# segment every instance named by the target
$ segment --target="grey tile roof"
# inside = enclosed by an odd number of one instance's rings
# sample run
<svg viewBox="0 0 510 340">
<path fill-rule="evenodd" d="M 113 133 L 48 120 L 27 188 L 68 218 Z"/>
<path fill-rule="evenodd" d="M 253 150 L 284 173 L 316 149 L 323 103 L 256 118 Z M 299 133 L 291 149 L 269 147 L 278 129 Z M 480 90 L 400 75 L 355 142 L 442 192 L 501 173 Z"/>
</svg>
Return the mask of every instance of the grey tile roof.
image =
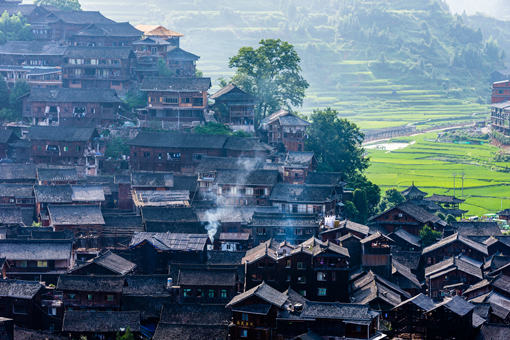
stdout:
<svg viewBox="0 0 510 340">
<path fill-rule="evenodd" d="M 167 324 L 188 325 L 195 325 L 210 326 L 214 325 L 226 327 L 229 323 L 231 318 L 230 312 L 222 305 L 190 304 L 168 304 L 163 307 L 160 321 Z"/>
<path fill-rule="evenodd" d="M 72 246 L 72 241 L 62 240 L 16 240 L 8 239 L 6 240 L 0 240 L 0 257 L 6 258 L 9 260 L 68 260 L 71 258 Z"/>
<path fill-rule="evenodd" d="M 310 172 L 306 178 L 305 183 L 311 185 L 317 185 L 334 186 L 343 185 L 342 178 L 342 174 L 333 172 Z"/>
<path fill-rule="evenodd" d="M 406 231 L 405 229 L 400 228 L 388 235 L 391 239 L 392 235 L 395 235 L 406 242 L 416 247 L 420 248 L 421 246 L 421 240 L 419 237 L 412 234 Z"/>
<path fill-rule="evenodd" d="M 235 85 L 231 83 L 224 87 L 214 94 L 209 97 L 217 102 L 222 101 L 241 101 L 254 102 L 258 99 L 244 91 Z"/>
<path fill-rule="evenodd" d="M 0 297 L 7 297 L 19 299 L 33 299 L 36 294 L 41 290 L 43 286 L 39 282 L 31 281 L 9 280 L 0 280 Z"/>
<path fill-rule="evenodd" d="M 510 339 L 510 329 L 507 325 L 489 324 L 485 324 L 481 326 L 480 335 L 480 339 L 483 340 Z"/>
<path fill-rule="evenodd" d="M 145 78 L 141 85 L 141 91 L 152 91 L 175 92 L 204 92 L 208 90 L 211 86 L 211 78 L 166 78 L 160 77 L 158 78 Z"/>
<path fill-rule="evenodd" d="M 302 203 L 323 203 L 330 202 L 333 198 L 333 189 L 330 187 L 319 186 L 301 185 L 282 183 L 278 183 L 273 189 L 270 198 L 271 201 Z"/>
<path fill-rule="evenodd" d="M 426 254 L 441 248 L 449 245 L 455 242 L 460 242 L 466 246 L 479 252 L 485 255 L 489 255 L 488 254 L 487 246 L 471 240 L 469 238 L 462 236 L 456 233 L 443 239 L 423 249 L 423 254 Z"/>
<path fill-rule="evenodd" d="M 138 146 L 170 148 L 193 149 L 222 149 L 227 139 L 227 136 L 213 135 L 203 135 L 187 133 L 167 132 L 161 132 L 141 131 L 134 139 L 128 142 L 129 145 Z"/>
<path fill-rule="evenodd" d="M 310 167 L 313 161 L 314 157 L 314 153 L 312 152 L 288 152 L 285 159 L 284 163 L 286 167 L 295 168 L 302 168 L 306 169 Z"/>
<path fill-rule="evenodd" d="M 250 239 L 251 235 L 250 233 L 247 233 L 221 232 L 218 239 L 221 241 L 247 241 Z"/>
<path fill-rule="evenodd" d="M 276 307 L 280 308 L 286 303 L 288 299 L 287 295 L 280 292 L 270 286 L 263 281 L 261 284 L 249 290 L 234 297 L 227 305 L 227 307 L 231 307 L 249 298 L 254 296 L 259 298 L 263 300 L 268 303 L 275 305 Z"/>
<path fill-rule="evenodd" d="M 115 90 L 107 89 L 86 89 L 64 88 L 32 88 L 30 94 L 26 100 L 29 102 L 56 103 L 115 103 L 120 104 L 121 102 Z"/>
<path fill-rule="evenodd" d="M 143 207 L 141 210 L 141 214 L 144 221 L 167 222 L 198 222 L 198 218 L 195 213 L 193 209 L 189 207 L 182 208 L 164 207 Z"/>
<path fill-rule="evenodd" d="M 10 141 L 13 136 L 13 130 L 9 129 L 0 128 L 0 144 L 6 144 Z"/>
<path fill-rule="evenodd" d="M 103 225 L 105 224 L 100 207 L 95 205 L 93 206 L 65 206 L 51 205 L 47 207 L 49 212 L 51 223 L 54 225 Z"/>
<path fill-rule="evenodd" d="M 260 142 L 258 138 L 245 137 L 241 137 L 229 136 L 224 146 L 224 149 L 229 150 L 239 151 L 246 152 L 265 152 L 269 154 L 272 149 L 269 145 L 264 144 Z"/>
<path fill-rule="evenodd" d="M 229 265 L 236 266 L 241 265 L 243 257 L 245 256 L 246 252 L 242 251 L 233 252 L 217 251 L 207 251 L 207 265 L 213 266 L 216 265 Z"/>
<path fill-rule="evenodd" d="M 497 223 L 495 222 L 455 222 L 450 225 L 461 235 L 464 236 L 498 236 L 503 235 Z"/>
<path fill-rule="evenodd" d="M 213 340 L 222 340 L 228 338 L 228 327 L 223 325 L 219 326 L 190 325 L 190 324 L 181 325 L 177 324 L 171 324 L 160 322 L 157 326 L 153 339 L 154 340 L 173 340 L 177 339 L 182 340 L 208 339 Z"/>
<path fill-rule="evenodd" d="M 197 171 L 200 172 L 218 170 L 224 170 L 257 169 L 261 169 L 264 167 L 265 161 L 257 158 L 242 158 L 220 157 L 204 156 L 200 161 L 197 167 Z"/>
<path fill-rule="evenodd" d="M 197 270 L 191 269 L 180 269 L 177 281 L 177 285 L 182 286 L 225 286 L 234 287 L 236 284 L 236 270 L 205 270 L 201 269 Z"/>
<path fill-rule="evenodd" d="M 103 267 L 119 274 L 120 275 L 125 275 L 131 272 L 136 268 L 136 264 L 131 262 L 120 256 L 108 250 L 102 254 L 98 257 L 92 260 L 92 263 L 95 263 Z"/>
<path fill-rule="evenodd" d="M 200 57 L 194 54 L 184 50 L 179 47 L 171 47 L 167 52 L 167 57 L 169 60 L 184 61 L 196 61 L 201 58 Z"/>
<path fill-rule="evenodd" d="M 437 306 L 431 298 L 427 296 L 422 293 L 419 294 L 403 302 L 394 308 L 399 308 L 407 304 L 411 303 L 415 305 L 424 311 L 427 312 L 431 311 L 437 308 Z"/>
<path fill-rule="evenodd" d="M 492 282 L 492 285 L 499 290 L 503 292 L 510 293 L 510 276 L 505 275 L 501 275 Z"/>
<path fill-rule="evenodd" d="M 28 136 L 28 139 L 34 141 L 34 140 L 51 141 L 83 142 L 87 142 L 92 140 L 97 133 L 97 131 L 93 128 L 84 128 L 62 127 L 35 126 L 30 128 Z"/>
<path fill-rule="evenodd" d="M 13 206 L 0 206 L 0 224 L 18 224 L 22 225 L 23 223 L 23 217 L 21 208 Z"/>
<path fill-rule="evenodd" d="M 284 110 L 280 110 L 263 119 L 262 121 L 262 125 L 272 124 L 276 121 L 279 121 L 280 125 L 285 126 L 309 126 L 310 123 L 300 118 L 289 112 Z"/>
<path fill-rule="evenodd" d="M 129 328 L 132 332 L 140 332 L 140 311 L 101 311 L 69 310 L 65 312 L 63 321 L 62 330 L 64 332 L 83 333 L 117 333 L 121 329 L 125 329 Z"/>
<path fill-rule="evenodd" d="M 131 185 L 134 187 L 163 187 L 172 188 L 174 185 L 174 177 L 173 173 L 165 172 L 144 172 L 138 171 L 140 172 L 131 172 Z"/>
<path fill-rule="evenodd" d="M 422 285 L 415 274 L 413 273 L 412 273 L 411 269 L 407 267 L 393 258 L 392 261 L 392 275 L 399 274 L 413 283 L 416 287 L 421 289 Z"/>
<path fill-rule="evenodd" d="M 60 44 L 56 42 L 42 41 L 36 41 L 9 41 L 5 43 L 0 45 L 0 55 L 29 55 L 58 56 L 64 56 L 67 47 L 59 45 Z"/>
<path fill-rule="evenodd" d="M 464 202 L 466 200 L 456 198 L 453 196 L 439 195 L 435 194 L 433 195 L 425 198 L 425 200 L 434 202 L 439 203 L 454 203 L 459 204 Z"/>
<path fill-rule="evenodd" d="M 35 185 L 34 190 L 36 202 L 41 203 L 72 203 L 72 197 L 73 193 L 72 189 L 70 185 Z"/>
<path fill-rule="evenodd" d="M 129 247 L 135 247 L 144 242 L 148 242 L 158 249 L 165 251 L 203 251 L 209 239 L 207 234 L 189 234 L 167 233 L 136 232 L 133 236 Z"/>
<path fill-rule="evenodd" d="M 317 256 L 323 253 L 332 252 L 345 257 L 350 257 L 348 249 L 330 242 L 324 242 L 314 237 L 311 238 L 296 246 L 292 251 L 293 254 L 300 252 L 304 252 L 313 256 Z"/>
<path fill-rule="evenodd" d="M 450 258 L 425 268 L 425 276 L 427 277 L 434 278 L 448 270 L 456 269 L 463 272 L 483 280 L 483 274 L 481 268 L 483 264 L 468 258 L 464 256 L 459 256 Z"/>
<path fill-rule="evenodd" d="M 463 298 L 459 296 L 455 296 L 452 298 L 448 298 L 439 305 L 448 309 L 454 313 L 460 316 L 463 316 L 467 314 L 472 311 L 475 307 L 474 305 L 468 302 Z"/>
<path fill-rule="evenodd" d="M 279 177 L 279 172 L 276 170 L 269 170 L 257 169 L 252 171 L 238 170 L 218 170 L 216 174 L 215 183 L 222 185 L 259 186 L 273 186 L 277 184 Z"/>
<path fill-rule="evenodd" d="M 405 197 L 408 196 L 413 196 L 411 197 L 418 196 L 424 197 L 429 193 L 427 193 L 423 191 L 418 188 L 413 184 L 413 185 L 409 187 L 400 193 Z"/>
<path fill-rule="evenodd" d="M 319 221 L 316 214 L 300 214 L 270 213 L 263 213 L 256 211 L 253 215 L 252 220 L 250 226 L 261 226 L 272 227 L 302 227 L 319 228 Z"/>
<path fill-rule="evenodd" d="M 56 289 L 64 291 L 72 291 L 93 292 L 116 293 L 122 293 L 124 282 L 124 278 L 117 276 L 92 276 L 70 275 L 60 275 L 58 281 Z"/>
<path fill-rule="evenodd" d="M 170 296 L 167 286 L 168 275 L 129 275 L 125 277 L 125 282 L 122 294 L 125 296 L 127 295 L 132 296 L 141 296 L 162 297 L 166 297 Z"/>
<path fill-rule="evenodd" d="M 46 18 L 46 22 L 55 22 L 61 20 L 66 23 L 77 24 L 107 23 L 112 23 L 113 21 L 103 16 L 100 12 L 96 11 L 75 11 L 59 10 L 51 9 L 49 14 Z"/>
<path fill-rule="evenodd" d="M 308 319 L 330 319 L 352 321 L 372 321 L 377 315 L 377 313 L 372 312 L 367 305 L 357 304 L 352 304 L 333 302 L 318 302 L 306 301 L 301 314 L 301 318 Z"/>
<path fill-rule="evenodd" d="M 58 181 L 77 181 L 78 179 L 77 168 L 37 168 L 37 177 L 39 181 L 55 182 Z"/>
<path fill-rule="evenodd" d="M 421 255 L 421 251 L 392 251 L 392 257 L 400 263 L 409 268 L 412 270 L 418 270 Z"/>
<path fill-rule="evenodd" d="M 392 306 L 396 306 L 406 299 L 410 297 L 408 293 L 404 291 L 397 285 L 377 275 L 370 271 L 366 274 L 355 280 L 352 285 L 352 302 L 360 304 L 368 304 L 379 298 Z"/>
<path fill-rule="evenodd" d="M 66 58 L 111 58 L 128 59 L 134 55 L 132 49 L 129 47 L 78 47 L 74 46 L 67 48 L 64 54 Z"/>
<path fill-rule="evenodd" d="M 0 164 L 0 181 L 10 181 L 14 180 L 31 181 L 35 181 L 36 177 L 36 168 L 34 164 L 21 164 L 9 163 Z"/>
<path fill-rule="evenodd" d="M 92 24 L 87 27 L 76 34 L 78 36 L 104 37 L 141 37 L 143 34 L 143 32 L 139 31 L 128 22 L 115 22 L 111 23 L 98 23 Z"/>
</svg>

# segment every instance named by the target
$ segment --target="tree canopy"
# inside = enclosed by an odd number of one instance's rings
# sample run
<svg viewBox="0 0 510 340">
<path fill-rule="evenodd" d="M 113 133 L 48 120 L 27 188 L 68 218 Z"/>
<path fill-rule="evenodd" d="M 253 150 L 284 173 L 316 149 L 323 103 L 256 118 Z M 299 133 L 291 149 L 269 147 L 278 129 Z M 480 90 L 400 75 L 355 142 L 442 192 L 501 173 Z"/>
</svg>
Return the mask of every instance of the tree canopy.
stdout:
<svg viewBox="0 0 510 340">
<path fill-rule="evenodd" d="M 242 47 L 237 54 L 230 59 L 228 67 L 237 69 L 232 81 L 239 87 L 258 98 L 259 102 L 256 108 L 256 122 L 269 114 L 282 108 L 290 109 L 294 106 L 302 106 L 305 95 L 305 90 L 310 86 L 301 74 L 300 58 L 293 45 L 279 39 L 267 39 L 260 41 L 258 48 L 248 47 Z"/>
<path fill-rule="evenodd" d="M 36 0 L 34 4 L 41 5 L 53 6 L 60 9 L 65 10 L 77 11 L 81 10 L 81 5 L 79 1 L 80 0 Z"/>
<path fill-rule="evenodd" d="M 433 230 L 432 228 L 427 225 L 425 225 L 420 231 L 420 236 L 422 243 L 422 247 L 426 247 L 436 242 L 441 237 L 441 233 L 438 231 Z"/>
<path fill-rule="evenodd" d="M 0 43 L 2 44 L 8 41 L 15 40 L 21 40 L 25 41 L 34 39 L 31 31 L 30 26 L 22 15 L 15 14 L 11 15 L 5 10 L 0 17 Z"/>
<path fill-rule="evenodd" d="M 344 174 L 346 178 L 354 177 L 364 171 L 368 166 L 368 159 L 365 155 L 365 152 L 361 145 L 364 137 L 358 126 L 345 119 L 339 118 L 337 111 L 328 108 L 324 110 L 315 110 L 311 116 L 311 124 L 308 130 L 308 135 L 305 146 L 306 150 L 314 152 L 317 160 L 320 171 L 335 172 L 340 172 Z"/>
</svg>

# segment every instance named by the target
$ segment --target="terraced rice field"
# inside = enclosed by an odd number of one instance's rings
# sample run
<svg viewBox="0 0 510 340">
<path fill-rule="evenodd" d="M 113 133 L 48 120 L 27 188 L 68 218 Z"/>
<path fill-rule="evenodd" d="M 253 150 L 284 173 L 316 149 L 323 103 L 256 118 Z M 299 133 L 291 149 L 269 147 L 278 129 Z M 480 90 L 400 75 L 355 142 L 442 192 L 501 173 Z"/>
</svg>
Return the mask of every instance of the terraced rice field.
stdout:
<svg viewBox="0 0 510 340">
<path fill-rule="evenodd" d="M 372 149 L 367 150 L 371 160 L 371 165 L 367 172 L 368 177 L 381 187 L 383 191 L 391 188 L 404 189 L 413 183 L 428 193 L 455 195 L 467 200 L 460 208 L 469 211 L 469 215 L 481 215 L 489 213 L 494 213 L 506 208 L 510 208 L 510 169 L 508 163 L 494 162 L 494 156 L 499 152 L 498 148 L 491 145 L 462 145 L 450 143 L 441 143 L 436 141 L 437 133 L 428 133 L 418 136 L 395 139 L 396 142 L 416 142 L 403 148 L 389 152 L 384 150 Z M 454 185 L 454 175 L 456 176 Z"/>
</svg>

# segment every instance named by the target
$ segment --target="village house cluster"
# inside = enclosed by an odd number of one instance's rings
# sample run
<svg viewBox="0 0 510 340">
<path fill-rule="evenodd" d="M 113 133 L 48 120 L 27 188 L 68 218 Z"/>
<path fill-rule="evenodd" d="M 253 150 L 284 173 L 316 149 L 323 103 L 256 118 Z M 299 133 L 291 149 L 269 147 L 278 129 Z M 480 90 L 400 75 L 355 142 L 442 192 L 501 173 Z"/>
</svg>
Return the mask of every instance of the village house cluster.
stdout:
<svg viewBox="0 0 510 340">
<path fill-rule="evenodd" d="M 453 216 L 462 221 L 462 200 L 452 196 L 430 195 L 413 185 L 401 193 L 406 201 L 370 218 L 366 226 L 344 218 L 344 203 L 352 198 L 354 188 L 347 187 L 343 174 L 318 172 L 315 154 L 304 151 L 308 122 L 285 110 L 274 112 L 256 125 L 255 110 L 258 100 L 232 83 L 210 95 L 211 79 L 197 75 L 195 55 L 180 48 L 181 34 L 160 26 L 117 23 L 94 11 L 65 12 L 49 7 L 21 4 L 16 1 L 0 1 L 0 12 L 21 13 L 30 25 L 35 41 L 10 41 L 0 46 L 0 73 L 11 87 L 20 79 L 28 81 L 32 90 L 23 97 L 23 123 L 0 128 L 0 339 L 112 339 L 129 329 L 137 339 L 171 340 L 178 339 L 367 339 L 372 340 L 396 337 L 420 339 L 510 339 L 510 236 L 504 236 L 495 222 L 445 222 L 440 216 Z M 251 133 L 253 137 L 195 134 L 191 129 L 215 120 L 236 130 Z M 125 124 L 123 98 L 132 90 L 140 90 L 147 104 L 136 112 L 136 124 Z M 104 155 L 112 136 L 127 140 L 128 156 L 116 159 Z M 441 235 L 425 246 L 419 234 L 426 225 Z M 510 221 L 510 212 L 502 211 L 500 217 Z"/>
</svg>

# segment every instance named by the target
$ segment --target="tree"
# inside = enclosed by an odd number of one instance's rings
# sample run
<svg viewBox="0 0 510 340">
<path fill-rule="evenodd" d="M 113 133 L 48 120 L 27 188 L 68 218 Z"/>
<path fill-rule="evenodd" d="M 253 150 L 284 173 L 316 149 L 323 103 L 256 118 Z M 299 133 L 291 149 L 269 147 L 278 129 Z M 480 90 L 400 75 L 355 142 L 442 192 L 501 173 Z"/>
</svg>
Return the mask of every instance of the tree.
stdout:
<svg viewBox="0 0 510 340">
<path fill-rule="evenodd" d="M 452 223 L 457 222 L 457 220 L 454 216 L 450 215 L 447 215 L 446 218 L 446 222 L 451 225 Z"/>
<path fill-rule="evenodd" d="M 347 183 L 348 187 L 359 189 L 364 191 L 366 196 L 367 206 L 367 216 L 372 216 L 377 212 L 377 208 L 381 199 L 380 188 L 375 184 L 368 180 L 365 175 L 359 174 L 355 174 L 357 175 L 347 178 Z"/>
<path fill-rule="evenodd" d="M 81 9 L 81 5 L 78 0 L 35 0 L 35 4 L 40 6 L 43 5 L 56 7 L 63 10 L 78 11 L 82 10 Z"/>
<path fill-rule="evenodd" d="M 163 58 L 160 58 L 157 65 L 158 71 L 159 76 L 164 77 L 175 77 L 175 72 L 170 69 L 167 64 Z"/>
<path fill-rule="evenodd" d="M 345 201 L 343 209 L 343 212 L 346 218 L 353 221 L 357 220 L 359 213 L 355 205 L 352 201 Z"/>
<path fill-rule="evenodd" d="M 0 17 L 0 43 L 5 43 L 6 41 L 17 40 L 21 40 L 25 41 L 33 39 L 33 35 L 30 26 L 26 21 L 26 20 L 23 16 L 15 14 L 11 15 L 5 10 Z"/>
<path fill-rule="evenodd" d="M 420 231 L 420 236 L 422 243 L 422 247 L 426 247 L 434 243 L 441 237 L 441 233 L 438 231 L 433 230 L 432 228 L 427 225 L 425 225 Z"/>
<path fill-rule="evenodd" d="M 358 212 L 358 217 L 355 221 L 363 224 L 367 222 L 368 216 L 368 205 L 367 196 L 365 191 L 360 189 L 356 189 L 353 194 L 353 202 Z"/>
<path fill-rule="evenodd" d="M 131 333 L 129 326 L 124 333 L 124 334 L 117 333 L 116 340 L 135 340 L 135 338 L 132 332 Z"/>
<path fill-rule="evenodd" d="M 6 82 L 4 78 L 0 76 L 0 109 L 5 109 L 9 108 L 10 104 L 10 99 L 9 90 Z"/>
<path fill-rule="evenodd" d="M 388 203 L 388 207 L 390 208 L 398 205 L 404 202 L 406 200 L 405 199 L 402 195 L 397 189 L 393 188 L 388 190 L 385 193 L 385 198 Z"/>
<path fill-rule="evenodd" d="M 232 81 L 237 84 L 240 88 L 258 98 L 259 102 L 256 108 L 255 117 L 257 123 L 263 118 L 274 111 L 284 108 L 291 110 L 291 106 L 302 106 L 305 95 L 305 90 L 310 86 L 301 74 L 300 58 L 292 45 L 279 39 L 260 40 L 258 49 L 250 47 L 242 47 L 236 56 L 230 57 L 229 67 L 237 69 Z"/>
<path fill-rule="evenodd" d="M 223 124 L 214 122 L 208 122 L 202 126 L 198 126 L 194 128 L 193 132 L 194 132 L 198 134 L 217 135 L 230 135 L 232 134 L 232 130 L 227 126 Z"/>
<path fill-rule="evenodd" d="M 361 145 L 364 136 L 357 126 L 345 119 L 338 118 L 338 111 L 328 108 L 324 110 L 315 110 L 311 116 L 311 125 L 308 130 L 308 137 L 305 142 L 305 148 L 309 151 L 313 151 L 317 160 L 320 171 L 336 172 L 340 172 L 344 174 L 347 179 L 363 172 L 368 166 L 368 158 L 365 157 L 365 152 Z"/>
<path fill-rule="evenodd" d="M 11 91 L 9 97 L 9 101 L 10 107 L 17 119 L 22 119 L 22 111 L 23 101 L 22 97 L 30 93 L 30 85 L 26 81 L 22 80 L 16 82 L 13 89 Z"/>
<path fill-rule="evenodd" d="M 119 159 L 124 155 L 128 155 L 130 151 L 129 147 L 127 144 L 125 139 L 119 137 L 115 137 L 110 140 L 107 144 L 105 153 L 105 157 L 108 158 Z"/>
</svg>

